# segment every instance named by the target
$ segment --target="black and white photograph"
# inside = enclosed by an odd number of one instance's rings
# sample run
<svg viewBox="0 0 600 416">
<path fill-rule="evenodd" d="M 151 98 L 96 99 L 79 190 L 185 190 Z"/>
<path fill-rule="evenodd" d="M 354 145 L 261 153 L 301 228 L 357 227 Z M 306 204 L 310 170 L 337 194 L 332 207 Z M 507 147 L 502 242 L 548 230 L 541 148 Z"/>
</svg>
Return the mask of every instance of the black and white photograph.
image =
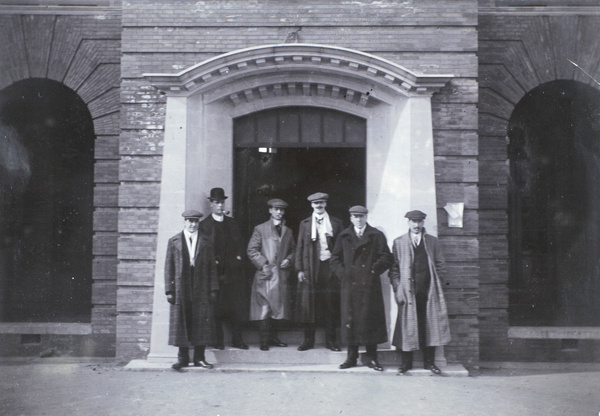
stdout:
<svg viewBox="0 0 600 416">
<path fill-rule="evenodd" d="M 0 0 L 0 416 L 110 415 L 295 416 L 433 415 L 496 416 L 529 415 L 600 415 L 600 0 Z"/>
</svg>

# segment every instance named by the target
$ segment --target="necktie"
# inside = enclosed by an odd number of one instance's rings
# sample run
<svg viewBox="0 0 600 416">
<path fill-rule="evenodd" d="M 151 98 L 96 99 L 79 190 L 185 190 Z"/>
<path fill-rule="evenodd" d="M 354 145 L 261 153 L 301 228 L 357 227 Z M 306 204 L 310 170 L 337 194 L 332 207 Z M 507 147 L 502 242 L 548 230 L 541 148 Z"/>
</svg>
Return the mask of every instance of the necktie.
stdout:
<svg viewBox="0 0 600 416">
<path fill-rule="evenodd" d="M 316 218 L 316 220 L 317 224 L 321 224 L 323 222 L 323 218 Z"/>
<path fill-rule="evenodd" d="M 279 224 L 278 223 L 275 227 L 279 236 L 281 236 L 281 225 Z"/>
<path fill-rule="evenodd" d="M 363 231 L 361 230 L 360 229 L 357 233 L 358 238 L 361 238 L 363 234 Z"/>
<path fill-rule="evenodd" d="M 413 243 L 415 247 L 417 247 L 419 243 L 419 239 L 418 236 L 414 236 L 413 239 Z"/>
</svg>

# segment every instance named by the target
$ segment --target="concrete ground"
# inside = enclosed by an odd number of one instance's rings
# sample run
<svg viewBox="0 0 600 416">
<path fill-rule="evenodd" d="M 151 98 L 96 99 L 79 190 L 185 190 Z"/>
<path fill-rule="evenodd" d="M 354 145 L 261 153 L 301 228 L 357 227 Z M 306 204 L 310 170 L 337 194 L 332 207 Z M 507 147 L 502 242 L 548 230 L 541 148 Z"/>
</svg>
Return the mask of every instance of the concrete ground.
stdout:
<svg viewBox="0 0 600 416">
<path fill-rule="evenodd" d="M 600 415 L 600 367 L 580 365 L 572 367 L 538 366 L 535 370 L 513 365 L 509 368 L 480 369 L 475 376 L 463 377 L 418 375 L 397 377 L 392 369 L 383 373 L 365 370 L 347 373 L 343 371 L 305 371 L 291 367 L 280 371 L 238 371 L 190 369 L 180 372 L 168 369 L 137 371 L 126 370 L 124 364 L 100 359 L 83 361 L 65 358 L 33 358 L 15 360 L 5 359 L 0 361 L 0 415 L 20 416 L 57 415 L 245 415 L 495 415 Z"/>
</svg>

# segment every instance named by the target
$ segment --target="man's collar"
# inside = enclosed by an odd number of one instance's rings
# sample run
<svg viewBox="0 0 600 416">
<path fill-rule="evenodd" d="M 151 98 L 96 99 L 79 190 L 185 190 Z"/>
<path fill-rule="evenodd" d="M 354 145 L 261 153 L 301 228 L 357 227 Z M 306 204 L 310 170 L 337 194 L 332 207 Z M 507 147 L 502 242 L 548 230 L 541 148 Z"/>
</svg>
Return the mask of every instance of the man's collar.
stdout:
<svg viewBox="0 0 600 416">
<path fill-rule="evenodd" d="M 224 220 L 224 214 L 219 216 L 218 214 L 213 213 L 211 214 L 214 220 L 218 222 L 223 222 Z"/>
</svg>

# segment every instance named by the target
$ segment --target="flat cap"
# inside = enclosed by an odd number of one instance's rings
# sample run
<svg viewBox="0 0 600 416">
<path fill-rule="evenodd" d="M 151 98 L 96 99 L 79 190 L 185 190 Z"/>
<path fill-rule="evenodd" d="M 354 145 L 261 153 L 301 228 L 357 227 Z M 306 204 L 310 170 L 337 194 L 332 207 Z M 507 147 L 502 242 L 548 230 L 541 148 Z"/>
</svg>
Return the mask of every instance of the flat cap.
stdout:
<svg viewBox="0 0 600 416">
<path fill-rule="evenodd" d="M 288 204 L 284 201 L 280 199 L 276 198 L 275 198 L 268 201 L 268 205 L 273 208 L 287 208 L 288 206 Z"/>
<path fill-rule="evenodd" d="M 182 216 L 187 219 L 188 218 L 199 218 L 203 217 L 203 214 L 196 210 L 187 210 L 182 213 Z"/>
<path fill-rule="evenodd" d="M 319 192 L 313 194 L 312 194 L 307 197 L 307 200 L 311 202 L 320 201 L 327 201 L 329 197 L 329 196 L 327 193 Z"/>
<path fill-rule="evenodd" d="M 410 220 L 416 221 L 423 220 L 425 219 L 427 215 L 421 211 L 417 210 L 413 210 L 406 213 L 405 216 L 407 218 Z"/>
<path fill-rule="evenodd" d="M 368 209 L 362 206 L 358 205 L 357 205 L 350 208 L 349 211 L 350 214 L 361 214 L 365 215 L 368 214 Z"/>
</svg>

